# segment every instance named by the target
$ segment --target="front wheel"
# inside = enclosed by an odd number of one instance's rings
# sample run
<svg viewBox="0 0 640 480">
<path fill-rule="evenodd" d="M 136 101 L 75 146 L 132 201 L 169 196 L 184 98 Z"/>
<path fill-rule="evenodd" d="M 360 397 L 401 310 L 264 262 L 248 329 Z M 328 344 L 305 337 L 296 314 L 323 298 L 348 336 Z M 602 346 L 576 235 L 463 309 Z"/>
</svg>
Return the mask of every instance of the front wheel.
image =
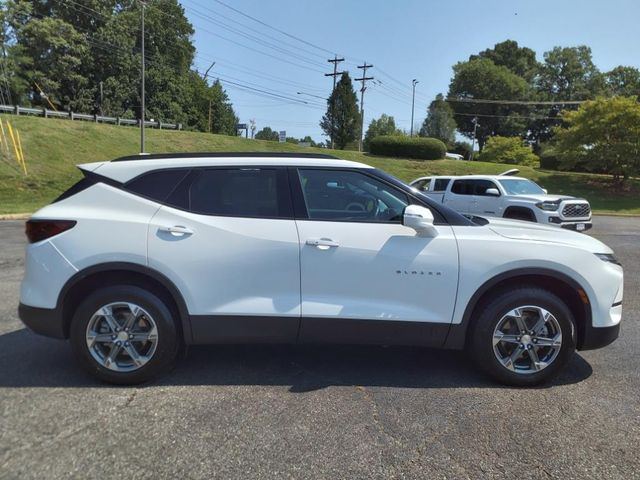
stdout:
<svg viewBox="0 0 640 480">
<path fill-rule="evenodd" d="M 176 327 L 169 309 L 163 301 L 155 295 L 137 286 L 113 286 L 98 290 L 89 295 L 77 308 L 72 320 L 70 335 L 72 347 L 82 366 L 92 375 L 105 382 L 117 384 L 135 384 L 144 382 L 160 374 L 172 364 L 176 357 L 180 343 L 178 339 Z"/>
<path fill-rule="evenodd" d="M 518 287 L 501 293 L 481 306 L 482 310 L 473 327 L 469 345 L 471 353 L 479 366 L 492 377 L 502 383 L 515 386 L 531 386 L 547 381 L 566 365 L 575 350 L 575 322 L 572 314 L 564 302 L 551 292 L 535 287 Z"/>
</svg>

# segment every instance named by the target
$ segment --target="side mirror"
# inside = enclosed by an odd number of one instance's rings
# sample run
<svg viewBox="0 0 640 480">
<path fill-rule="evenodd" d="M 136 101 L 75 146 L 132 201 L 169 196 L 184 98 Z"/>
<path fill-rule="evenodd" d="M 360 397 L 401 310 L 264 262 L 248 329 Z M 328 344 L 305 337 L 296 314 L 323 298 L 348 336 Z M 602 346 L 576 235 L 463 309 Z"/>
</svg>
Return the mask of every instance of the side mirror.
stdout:
<svg viewBox="0 0 640 480">
<path fill-rule="evenodd" d="M 543 192 L 546 194 L 548 194 L 548 190 L 544 188 L 542 188 Z"/>
<path fill-rule="evenodd" d="M 493 196 L 497 197 L 500 196 L 500 193 L 498 189 L 496 188 L 489 188 L 485 191 L 485 195 L 489 196 Z"/>
<path fill-rule="evenodd" d="M 409 205 L 404 209 L 402 223 L 405 226 L 414 229 L 419 236 L 428 237 L 435 237 L 439 234 L 434 224 L 434 218 L 432 212 L 428 209 L 419 205 Z"/>
</svg>

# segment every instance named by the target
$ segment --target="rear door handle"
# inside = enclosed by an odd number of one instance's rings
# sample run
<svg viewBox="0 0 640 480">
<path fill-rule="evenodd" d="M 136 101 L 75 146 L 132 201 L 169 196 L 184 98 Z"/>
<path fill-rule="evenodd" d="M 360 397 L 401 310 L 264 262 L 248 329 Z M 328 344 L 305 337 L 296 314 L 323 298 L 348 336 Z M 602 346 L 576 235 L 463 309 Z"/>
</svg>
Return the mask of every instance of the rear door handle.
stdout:
<svg viewBox="0 0 640 480">
<path fill-rule="evenodd" d="M 321 250 L 327 250 L 330 248 L 339 246 L 339 243 L 332 240 L 328 238 L 322 238 L 318 239 L 307 239 L 306 242 L 307 245 L 314 246 Z"/>
<path fill-rule="evenodd" d="M 166 232 L 171 234 L 175 236 L 179 236 L 190 235 L 194 233 L 194 231 L 184 226 L 178 225 L 174 226 L 161 226 L 157 229 L 162 232 Z"/>
</svg>

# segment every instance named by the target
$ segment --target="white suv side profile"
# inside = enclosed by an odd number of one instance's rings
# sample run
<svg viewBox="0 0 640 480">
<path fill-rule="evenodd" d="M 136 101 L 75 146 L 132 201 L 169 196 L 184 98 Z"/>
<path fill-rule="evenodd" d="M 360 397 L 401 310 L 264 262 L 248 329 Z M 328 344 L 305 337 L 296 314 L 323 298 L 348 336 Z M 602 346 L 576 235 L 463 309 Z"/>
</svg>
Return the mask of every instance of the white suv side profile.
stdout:
<svg viewBox="0 0 640 480">
<path fill-rule="evenodd" d="M 564 195 L 548 194 L 545 190 L 529 179 L 511 176 L 512 170 L 499 175 L 480 175 L 423 177 L 413 180 L 410 185 L 435 200 L 446 205 L 462 214 L 508 218 L 516 220 L 530 221 L 580 231 L 586 231 L 592 227 L 590 204 L 587 200 Z"/>
<path fill-rule="evenodd" d="M 385 173 L 366 165 L 319 155 L 251 154 L 183 154 L 124 157 L 113 161 L 79 165 L 85 177 L 48 206 L 35 213 L 25 226 L 28 241 L 19 312 L 24 323 L 37 333 L 69 340 L 81 365 L 98 378 L 111 383 L 132 384 L 148 380 L 169 368 L 184 345 L 234 343 L 303 343 L 392 344 L 467 349 L 481 368 L 502 383 L 528 386 L 547 380 L 566 364 L 575 349 L 595 349 L 611 343 L 619 334 L 623 293 L 623 271 L 610 248 L 591 237 L 546 226 L 499 219 L 469 219 L 432 200 Z"/>
</svg>

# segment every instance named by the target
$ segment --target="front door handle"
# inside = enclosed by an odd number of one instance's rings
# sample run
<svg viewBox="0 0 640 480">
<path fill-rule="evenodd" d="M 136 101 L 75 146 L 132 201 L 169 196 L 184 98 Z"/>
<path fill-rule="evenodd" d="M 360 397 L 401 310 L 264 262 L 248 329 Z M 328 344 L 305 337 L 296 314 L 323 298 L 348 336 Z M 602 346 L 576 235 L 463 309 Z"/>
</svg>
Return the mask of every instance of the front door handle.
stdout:
<svg viewBox="0 0 640 480">
<path fill-rule="evenodd" d="M 339 243 L 332 240 L 328 238 L 322 238 L 318 239 L 307 239 L 306 242 L 307 245 L 314 246 L 321 250 L 327 250 L 330 248 L 339 246 Z"/>
<path fill-rule="evenodd" d="M 157 229 L 162 232 L 166 232 L 171 234 L 174 236 L 179 236 L 190 235 L 194 233 L 194 231 L 185 226 L 178 225 L 174 226 L 161 226 Z"/>
</svg>

